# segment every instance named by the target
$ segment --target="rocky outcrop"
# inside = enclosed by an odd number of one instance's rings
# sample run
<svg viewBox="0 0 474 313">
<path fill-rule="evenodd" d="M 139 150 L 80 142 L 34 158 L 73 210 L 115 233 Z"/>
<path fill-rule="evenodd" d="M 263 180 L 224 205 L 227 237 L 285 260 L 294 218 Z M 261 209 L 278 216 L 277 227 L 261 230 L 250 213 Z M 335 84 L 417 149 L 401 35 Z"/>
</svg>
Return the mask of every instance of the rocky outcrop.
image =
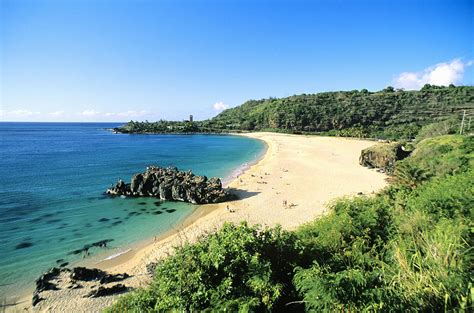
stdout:
<svg viewBox="0 0 474 313">
<path fill-rule="evenodd" d="M 35 281 L 36 285 L 36 288 L 33 294 L 32 301 L 32 305 L 34 306 L 36 305 L 41 301 L 45 299 L 40 296 L 41 292 L 49 290 L 58 290 L 57 284 L 56 284 L 50 281 L 54 279 L 64 270 L 56 267 L 54 267 L 49 270 L 43 274 Z"/>
<path fill-rule="evenodd" d="M 171 167 L 165 168 L 153 166 L 149 166 L 144 173 L 140 173 L 133 176 L 129 185 L 120 179 L 114 187 L 107 189 L 106 193 L 110 195 L 121 195 L 139 197 L 155 197 L 164 200 L 170 200 L 188 202 L 195 204 L 215 203 L 229 200 L 233 197 L 223 188 L 220 178 L 211 178 L 209 179 L 205 176 L 194 175 L 191 171 L 180 171 L 175 167 Z"/>
<path fill-rule="evenodd" d="M 123 274 L 106 274 L 99 280 L 100 284 L 106 284 L 108 283 L 121 281 L 126 279 L 130 277 L 131 276 L 126 273 L 121 273 Z"/>
<path fill-rule="evenodd" d="M 359 164 L 371 168 L 376 168 L 383 172 L 391 173 L 393 171 L 395 162 L 403 159 L 410 155 L 410 151 L 405 151 L 400 143 L 380 143 L 362 150 L 359 159 Z"/>
<path fill-rule="evenodd" d="M 122 293 L 127 291 L 128 289 L 125 285 L 121 284 L 117 284 L 110 287 L 105 287 L 101 286 L 97 289 L 93 290 L 88 294 L 84 297 L 100 297 L 112 295 L 119 293 Z"/>
<path fill-rule="evenodd" d="M 99 280 L 105 276 L 106 274 L 107 273 L 99 269 L 95 268 L 76 267 L 72 269 L 70 277 L 73 280 L 90 281 L 95 280 Z"/>
<path fill-rule="evenodd" d="M 121 282 L 132 276 L 126 273 L 111 274 L 96 268 L 76 267 L 72 269 L 66 268 L 60 268 L 54 267 L 40 276 L 36 281 L 36 288 L 33 294 L 32 301 L 32 305 L 35 306 L 46 298 L 41 297 L 40 293 L 47 291 L 58 291 L 61 289 L 79 289 L 85 287 L 77 282 L 79 281 L 99 288 L 86 295 L 88 297 L 99 297 L 127 291 L 129 288 L 122 284 L 117 284 L 107 288 L 107 284 L 115 282 Z"/>
</svg>

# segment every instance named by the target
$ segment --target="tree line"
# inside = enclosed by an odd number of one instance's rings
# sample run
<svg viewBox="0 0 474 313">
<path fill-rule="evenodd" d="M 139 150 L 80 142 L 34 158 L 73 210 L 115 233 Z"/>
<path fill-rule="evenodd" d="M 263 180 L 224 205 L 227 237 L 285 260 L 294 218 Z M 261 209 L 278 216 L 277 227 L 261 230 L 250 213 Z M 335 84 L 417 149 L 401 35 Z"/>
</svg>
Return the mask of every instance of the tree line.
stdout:
<svg viewBox="0 0 474 313">
<path fill-rule="evenodd" d="M 474 114 L 474 86 L 452 86 L 444 87 L 425 85 L 420 91 L 395 90 L 392 86 L 376 92 L 371 92 L 366 89 L 349 91 L 325 92 L 314 94 L 304 94 L 281 98 L 272 98 L 257 100 L 250 100 L 237 107 L 228 109 L 211 119 L 193 122 L 186 121 L 178 122 L 174 121 L 140 122 L 131 121 L 122 127 L 115 129 L 120 132 L 131 133 L 210 133 L 253 131 L 274 131 L 281 132 L 318 134 L 353 137 L 394 139 L 403 138 L 413 138 L 424 125 L 451 119 L 459 119 L 464 110 Z"/>
</svg>

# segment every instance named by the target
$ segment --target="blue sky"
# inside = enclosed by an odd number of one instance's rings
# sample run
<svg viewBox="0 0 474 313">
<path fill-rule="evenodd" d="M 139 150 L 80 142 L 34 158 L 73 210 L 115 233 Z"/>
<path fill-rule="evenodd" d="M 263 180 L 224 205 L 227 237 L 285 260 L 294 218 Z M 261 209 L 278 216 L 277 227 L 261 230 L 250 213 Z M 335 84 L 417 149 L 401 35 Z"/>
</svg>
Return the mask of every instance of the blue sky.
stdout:
<svg viewBox="0 0 474 313">
<path fill-rule="evenodd" d="M 0 0 L 0 61 L 0 120 L 47 121 L 112 121 L 172 119 L 184 119 L 191 113 L 198 119 L 210 118 L 224 108 L 239 105 L 247 100 L 324 91 L 361 89 L 378 90 L 390 85 L 414 90 L 424 83 L 474 85 L 473 20 L 474 12 L 473 1 L 289 1 L 185 1 L 29 0 Z"/>
</svg>

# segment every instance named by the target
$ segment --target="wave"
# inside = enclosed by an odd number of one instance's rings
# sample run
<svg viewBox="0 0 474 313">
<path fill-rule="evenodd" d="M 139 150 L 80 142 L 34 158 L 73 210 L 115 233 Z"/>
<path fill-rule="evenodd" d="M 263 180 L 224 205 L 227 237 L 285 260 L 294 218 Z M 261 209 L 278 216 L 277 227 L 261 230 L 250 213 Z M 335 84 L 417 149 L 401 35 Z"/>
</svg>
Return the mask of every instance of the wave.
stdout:
<svg viewBox="0 0 474 313">
<path fill-rule="evenodd" d="M 127 250 L 113 254 L 109 256 L 102 260 L 105 261 L 110 260 L 115 258 L 126 253 L 127 253 L 133 249 L 127 249 Z"/>
</svg>

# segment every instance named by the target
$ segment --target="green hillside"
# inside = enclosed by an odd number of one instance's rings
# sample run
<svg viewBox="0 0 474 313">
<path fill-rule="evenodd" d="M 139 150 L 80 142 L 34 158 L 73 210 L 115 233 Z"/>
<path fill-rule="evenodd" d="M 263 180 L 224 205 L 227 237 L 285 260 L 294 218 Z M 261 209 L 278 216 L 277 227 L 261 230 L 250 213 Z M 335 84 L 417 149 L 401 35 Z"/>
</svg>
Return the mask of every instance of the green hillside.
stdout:
<svg viewBox="0 0 474 313">
<path fill-rule="evenodd" d="M 211 119 L 197 122 L 160 120 L 156 122 L 142 122 L 132 121 L 114 130 L 124 133 L 212 133 L 250 131 L 273 131 L 295 133 L 314 133 L 327 135 L 394 139 L 413 138 L 424 125 L 449 120 L 450 124 L 442 127 L 449 127 L 451 133 L 458 129 L 462 113 L 465 109 L 469 115 L 474 114 L 474 86 L 440 87 L 427 85 L 419 91 L 394 90 L 391 86 L 379 92 L 370 92 L 365 89 L 361 90 L 330 92 L 297 95 L 285 98 L 273 98 L 258 100 L 250 100 L 237 107 L 228 109 Z"/>
<path fill-rule="evenodd" d="M 460 117 L 464 109 L 474 113 L 474 87 L 470 86 L 456 87 L 440 87 L 427 85 L 419 91 L 409 91 L 395 90 L 390 87 L 378 92 L 370 92 L 366 90 L 343 91 L 296 95 L 285 98 L 273 98 L 247 101 L 243 105 L 226 110 L 211 120 L 203 122 L 203 126 L 214 129 L 243 130 L 273 130 L 289 132 L 324 132 L 336 135 L 364 137 L 410 138 L 416 134 L 421 126 L 453 116 Z"/>
</svg>

